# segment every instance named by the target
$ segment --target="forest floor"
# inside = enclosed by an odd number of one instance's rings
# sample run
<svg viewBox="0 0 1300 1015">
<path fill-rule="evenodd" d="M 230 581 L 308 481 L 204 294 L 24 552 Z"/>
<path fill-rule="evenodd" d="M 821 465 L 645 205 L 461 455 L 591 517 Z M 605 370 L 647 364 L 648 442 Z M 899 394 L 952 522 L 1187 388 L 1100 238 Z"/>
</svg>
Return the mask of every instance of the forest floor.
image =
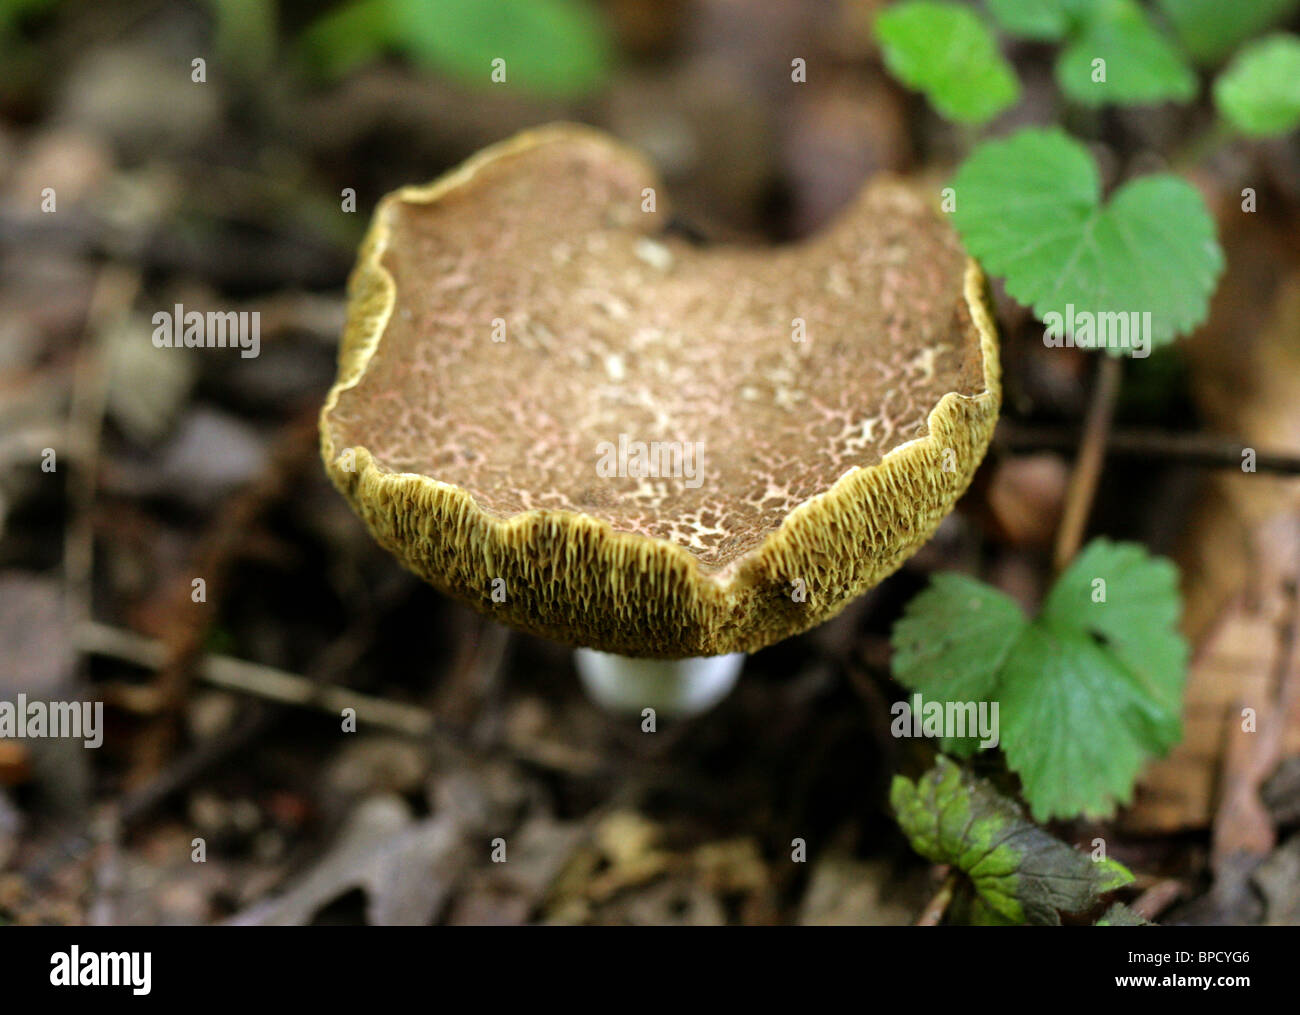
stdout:
<svg viewBox="0 0 1300 1015">
<path fill-rule="evenodd" d="M 1095 360 L 1084 351 L 1045 350 L 1033 318 L 998 293 L 1007 397 L 994 447 L 959 509 L 901 571 L 825 626 L 754 655 L 736 692 L 711 713 L 646 733 L 585 700 L 565 648 L 505 630 L 435 593 L 380 551 L 323 474 L 316 417 L 333 377 L 347 275 L 373 202 L 398 185 L 429 180 L 488 143 L 554 118 L 592 122 L 645 149 L 662 168 L 679 218 L 711 241 L 774 243 L 814 233 L 876 172 L 942 178 L 960 156 L 964 139 L 883 74 L 858 3 L 606 3 L 623 60 L 607 85 L 583 100 L 558 102 L 452 85 L 388 59 L 329 84 L 309 83 L 280 61 L 256 78 L 227 71 L 214 59 L 204 85 L 189 84 L 189 55 L 213 48 L 206 8 L 177 2 L 65 6 L 11 47 L 0 80 L 0 699 L 81 695 L 105 703 L 105 745 L 91 752 L 67 741 L 0 741 L 0 923 L 913 923 L 943 878 L 910 850 L 887 808 L 891 775 L 922 771 L 933 748 L 890 736 L 890 628 L 909 599 L 940 569 L 976 573 L 1030 607 L 1041 599 L 1094 380 Z M 1197 647 L 1185 746 L 1143 781 L 1134 804 L 1109 822 L 1072 822 L 1052 830 L 1085 850 L 1098 836 L 1139 878 L 1124 897 L 1151 920 L 1220 923 L 1300 922 L 1300 681 L 1292 677 L 1300 512 L 1300 372 L 1300 150 L 1292 139 L 1250 156 L 1259 186 L 1288 216 L 1222 218 L 1228 266 L 1209 324 L 1188 342 L 1127 367 L 1088 531 L 1139 541 L 1183 565 L 1187 629 Z M 148 340 L 152 310 L 175 305 L 261 311 L 261 353 L 254 361 L 220 350 L 159 356 Z M 1083 125 L 1114 165 L 1129 164 L 1186 128 L 1178 113 L 1102 113 Z M 1250 694 L 1290 711 L 1289 733 L 1262 755 L 1225 751 L 1222 730 Z M 1041 116 L 1054 102 L 1044 55 L 1030 45 L 1014 52 L 1028 92 L 1015 117 Z M 1215 211 L 1233 205 L 1243 155 L 1228 149 L 1193 176 Z M 331 688 L 385 706 L 384 721 L 344 733 Z M 799 90 L 772 81 L 793 47 L 818 69 Z M 1278 453 L 1257 476 L 1240 475 L 1239 443 Z M 284 39 L 307 17 L 285 4 Z M 58 192 L 57 214 L 39 211 L 44 187 Z M 356 213 L 339 210 L 346 187 L 357 193 Z"/>
</svg>

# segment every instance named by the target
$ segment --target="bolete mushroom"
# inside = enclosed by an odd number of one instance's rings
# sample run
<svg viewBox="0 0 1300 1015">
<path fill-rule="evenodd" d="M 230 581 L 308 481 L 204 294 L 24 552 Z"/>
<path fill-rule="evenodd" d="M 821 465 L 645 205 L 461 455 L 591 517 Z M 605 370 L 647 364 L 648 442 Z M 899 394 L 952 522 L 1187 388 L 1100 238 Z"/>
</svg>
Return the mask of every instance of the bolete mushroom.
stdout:
<svg viewBox="0 0 1300 1015">
<path fill-rule="evenodd" d="M 352 276 L 337 379 L 321 414 L 322 453 L 329 474 L 380 544 L 432 585 L 503 623 L 588 649 L 578 660 L 590 690 L 609 705 L 705 708 L 733 681 L 739 657 L 821 623 L 898 568 L 932 533 L 967 486 L 991 439 L 1000 399 L 996 338 L 982 274 L 928 200 L 897 179 L 873 182 L 830 228 L 808 241 L 774 249 L 699 248 L 666 232 L 666 202 L 654 170 L 640 156 L 596 130 L 553 124 L 490 147 L 430 185 L 400 189 L 381 200 Z"/>
</svg>

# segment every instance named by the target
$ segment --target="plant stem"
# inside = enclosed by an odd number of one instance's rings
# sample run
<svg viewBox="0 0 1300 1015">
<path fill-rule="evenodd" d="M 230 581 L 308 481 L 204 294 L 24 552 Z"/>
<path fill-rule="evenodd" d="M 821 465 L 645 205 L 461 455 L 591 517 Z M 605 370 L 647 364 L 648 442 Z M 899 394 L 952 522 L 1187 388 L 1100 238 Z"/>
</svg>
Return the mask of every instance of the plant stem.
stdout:
<svg viewBox="0 0 1300 1015">
<path fill-rule="evenodd" d="M 915 922 L 915 926 L 937 926 L 942 919 L 953 898 L 958 879 L 957 871 L 949 869 L 940 887 Z"/>
<path fill-rule="evenodd" d="M 1085 421 L 1083 438 L 1067 490 L 1064 510 L 1056 541 L 1053 562 L 1056 573 L 1063 571 L 1079 549 L 1091 509 L 1100 475 L 1118 396 L 1123 363 L 1119 357 L 1102 352 Z"/>
</svg>

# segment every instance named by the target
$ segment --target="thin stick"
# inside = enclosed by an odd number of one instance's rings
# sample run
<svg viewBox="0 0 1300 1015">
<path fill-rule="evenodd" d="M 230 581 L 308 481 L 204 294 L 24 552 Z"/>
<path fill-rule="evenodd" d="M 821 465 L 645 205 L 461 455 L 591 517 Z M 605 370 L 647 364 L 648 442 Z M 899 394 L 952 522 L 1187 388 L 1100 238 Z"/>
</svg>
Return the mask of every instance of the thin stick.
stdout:
<svg viewBox="0 0 1300 1015">
<path fill-rule="evenodd" d="M 338 716 L 344 708 L 355 708 L 358 721 L 416 738 L 430 735 L 436 726 L 433 714 L 422 708 L 367 695 L 336 686 L 322 686 L 307 678 L 272 667 L 219 655 L 207 655 L 198 664 L 198 674 L 205 682 L 214 686 L 286 704 L 312 708 Z M 86 622 L 76 627 L 75 646 L 84 653 L 110 656 L 149 669 L 158 669 L 167 662 L 168 651 L 162 642 L 96 622 Z"/>
<path fill-rule="evenodd" d="M 1254 452 L 1254 471 L 1300 476 L 1300 454 L 1254 448 L 1233 438 L 1212 434 L 1184 433 L 1138 429 L 1112 429 L 1107 445 L 1108 456 L 1143 459 L 1164 459 L 1174 464 L 1203 468 L 1243 470 L 1247 452 Z M 1008 451 L 1067 451 L 1079 446 L 1080 431 L 1063 427 L 1039 427 L 1003 420 L 995 434 L 995 444 Z"/>
<path fill-rule="evenodd" d="M 1067 566 L 1079 549 L 1091 510 L 1103 462 L 1120 386 L 1122 362 L 1118 357 L 1103 353 L 1098 366 L 1095 383 L 1085 421 L 1084 435 L 1067 490 L 1064 510 L 1055 545 L 1054 566 L 1058 574 Z"/>
<path fill-rule="evenodd" d="M 105 334 L 126 318 L 142 284 L 138 273 L 112 264 L 102 270 L 98 278 L 87 317 L 84 340 L 75 369 L 66 445 L 72 465 L 67 486 L 69 507 L 64 543 L 63 568 L 68 612 L 73 623 L 89 618 L 93 578 L 94 536 L 93 515 L 103 422 L 107 407 L 110 381 L 104 348 Z"/>
<path fill-rule="evenodd" d="M 1166 878 L 1157 881 L 1149 887 L 1129 907 L 1144 919 L 1154 921 L 1187 891 L 1187 886 L 1180 880 L 1173 878 Z"/>
<path fill-rule="evenodd" d="M 426 708 L 364 694 L 347 688 L 325 684 L 277 668 L 220 655 L 204 655 L 197 663 L 197 676 L 210 685 L 288 705 L 315 709 L 339 717 L 344 708 L 355 709 L 357 722 L 420 740 L 439 733 L 449 742 L 464 749 L 474 746 L 471 732 L 436 716 Z M 168 650 L 162 642 L 98 622 L 86 622 L 75 628 L 74 643 L 80 652 L 114 658 L 145 668 L 156 669 L 167 661 Z M 618 775 L 596 756 L 557 744 L 543 743 L 532 746 L 505 744 L 504 751 L 517 760 L 579 778 L 606 779 Z"/>
<path fill-rule="evenodd" d="M 952 900 L 958 879 L 957 871 L 949 870 L 940 887 L 915 922 L 915 926 L 938 926 Z"/>
</svg>

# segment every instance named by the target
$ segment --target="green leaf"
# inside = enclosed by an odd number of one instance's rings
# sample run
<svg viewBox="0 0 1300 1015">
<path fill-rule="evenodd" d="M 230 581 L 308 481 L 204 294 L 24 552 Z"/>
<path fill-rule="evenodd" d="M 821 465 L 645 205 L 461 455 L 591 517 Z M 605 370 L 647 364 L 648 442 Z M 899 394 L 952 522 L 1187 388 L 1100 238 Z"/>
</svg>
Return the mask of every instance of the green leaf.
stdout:
<svg viewBox="0 0 1300 1015">
<path fill-rule="evenodd" d="M 910 87 L 923 92 L 941 115 L 958 122 L 983 123 L 1016 102 L 1020 87 L 1012 68 L 999 52 L 994 37 L 978 16 L 967 7 L 928 0 L 908 0 L 885 9 L 875 21 L 875 33 L 881 45 L 885 62 L 893 75 Z"/>
<path fill-rule="evenodd" d="M 1056 67 L 1058 83 L 1069 98 L 1084 105 L 1099 106 L 1108 104 L 1139 105 L 1171 100 L 1186 101 L 1195 97 L 1197 85 L 1196 76 L 1181 54 L 1153 24 L 1135 0 L 1098 0 L 1089 7 L 1083 27 L 1059 56 Z"/>
<path fill-rule="evenodd" d="M 1008 33 L 1019 37 L 1043 41 L 1057 41 L 1065 36 L 1071 25 L 1071 15 L 1064 0 L 985 0 L 990 12 L 1000 28 Z"/>
<path fill-rule="evenodd" d="M 317 73 L 330 78 L 336 78 L 378 58 L 388 46 L 390 38 L 395 35 L 388 0 L 357 0 L 328 13 L 317 20 L 303 33 L 299 43 L 308 63 Z"/>
<path fill-rule="evenodd" d="M 1133 784 L 1144 762 L 1172 747 L 1181 736 L 1181 704 L 1189 649 L 1177 629 L 1180 607 L 1176 571 L 1168 561 L 1148 555 L 1141 546 L 1100 540 L 1092 541 L 1051 588 L 1039 618 L 1027 623 L 1016 605 L 999 592 L 965 577 L 940 576 L 909 605 L 893 632 L 895 679 L 930 702 L 996 702 L 1001 746 L 1009 767 L 1020 776 L 1025 798 L 1037 820 L 1104 815 L 1131 798 Z M 967 754 L 972 745 L 962 740 L 956 745 Z"/>
<path fill-rule="evenodd" d="M 1153 926 L 1149 921 L 1122 903 L 1117 902 L 1112 904 L 1094 926 Z"/>
<path fill-rule="evenodd" d="M 1200 62 L 1211 63 L 1224 57 L 1242 42 L 1276 23 L 1300 6 L 1300 0 L 1250 0 L 1246 2 L 1227 2 L 1223 0 L 1158 0 L 1159 6 L 1173 26 L 1187 51 Z"/>
<path fill-rule="evenodd" d="M 474 87 L 511 87 L 536 96 L 572 96 L 588 92 L 604 79 L 611 66 L 612 50 L 602 19 L 587 0 L 358 0 L 317 21 L 303 40 L 316 65 L 326 72 L 337 76 L 389 49 L 402 52 L 421 65 Z M 495 68 L 504 70 L 504 83 L 492 81 Z"/>
<path fill-rule="evenodd" d="M 1041 622 L 1032 626 L 1013 651 L 1002 673 L 1000 720 L 1002 745 L 1009 766 L 1021 777 L 1024 796 L 1037 820 L 1084 815 L 1092 817 L 1108 816 L 1116 805 L 1130 800 L 1134 781 L 1147 757 L 1164 751 L 1166 738 L 1157 727 L 1163 715 L 1142 694 L 1128 670 L 1084 631 Z"/>
<path fill-rule="evenodd" d="M 1277 34 L 1255 42 L 1243 49 L 1215 83 L 1214 90 L 1216 104 L 1224 118 L 1242 132 L 1252 136 L 1282 135 L 1300 126 L 1300 36 Z"/>
<path fill-rule="evenodd" d="M 1133 881 L 1132 876 L 1121 864 L 1109 859 L 1094 861 L 1027 821 L 1019 806 L 997 793 L 986 781 L 977 780 L 941 754 L 934 768 L 915 782 L 898 775 L 892 782 L 890 800 L 900 826 L 917 852 L 933 862 L 950 864 L 965 873 L 985 904 L 1005 919 L 1019 923 L 1059 925 L 1061 913 L 1076 913 L 1090 908 L 1106 893 Z"/>
<path fill-rule="evenodd" d="M 968 906 L 960 907 L 955 899 L 950 911 L 954 917 L 959 923 L 964 910 L 965 924 L 972 926 L 1019 926 L 1023 921 L 1009 919 L 987 903 L 983 897 L 976 892 L 971 895 Z"/>
<path fill-rule="evenodd" d="M 1174 745 L 1181 736 L 1180 717 L 1183 686 L 1182 677 L 1188 661 L 1188 645 L 1178 630 L 1180 603 L 1177 568 L 1167 559 L 1151 556 L 1138 544 L 1112 542 L 1103 538 L 1090 542 L 1055 583 L 1044 604 L 1041 619 L 1062 628 L 1081 628 L 1109 650 L 1139 683 L 1143 698 L 1150 701 L 1165 720 L 1158 732 L 1161 749 Z"/>
<path fill-rule="evenodd" d="M 979 581 L 957 574 L 936 575 L 927 589 L 912 599 L 891 632 L 893 674 L 900 683 L 932 701 L 989 701 L 995 696 L 1001 668 L 1028 623 L 1019 606 L 1001 592 Z M 943 738 L 942 749 L 964 757 L 974 752 L 980 743 L 977 737 Z"/>
<path fill-rule="evenodd" d="M 1032 308 L 1041 321 L 1049 314 L 1067 314 L 1067 305 L 1092 314 L 1150 312 L 1152 345 L 1164 344 L 1203 321 L 1223 260 L 1211 217 L 1198 192 L 1185 181 L 1165 173 L 1128 182 L 1103 206 L 1099 170 L 1086 148 L 1057 129 L 1025 129 L 1005 140 L 981 144 L 961 167 L 954 181 L 957 202 L 954 222 L 970 253 L 991 273 L 1005 278 L 1008 293 Z"/>
<path fill-rule="evenodd" d="M 612 57 L 602 20 L 586 0 L 403 0 L 397 5 L 406 36 L 405 47 L 416 59 L 473 85 L 489 85 L 493 59 L 505 59 L 507 84 L 514 84 L 532 94 L 564 96 L 585 93 L 605 79 Z"/>
<path fill-rule="evenodd" d="M 1047 597 L 1040 618 L 1010 654 L 1003 672 L 1001 720 L 1003 747 L 1009 766 L 1020 775 L 1024 793 L 1036 818 L 1108 815 L 1117 803 L 1128 803 L 1136 777 L 1148 757 L 1163 754 L 1182 737 L 1181 708 L 1189 650 L 1177 627 L 1180 608 L 1176 570 L 1168 560 L 1150 557 L 1142 546 L 1099 539 L 1091 542 L 1057 581 Z"/>
</svg>

